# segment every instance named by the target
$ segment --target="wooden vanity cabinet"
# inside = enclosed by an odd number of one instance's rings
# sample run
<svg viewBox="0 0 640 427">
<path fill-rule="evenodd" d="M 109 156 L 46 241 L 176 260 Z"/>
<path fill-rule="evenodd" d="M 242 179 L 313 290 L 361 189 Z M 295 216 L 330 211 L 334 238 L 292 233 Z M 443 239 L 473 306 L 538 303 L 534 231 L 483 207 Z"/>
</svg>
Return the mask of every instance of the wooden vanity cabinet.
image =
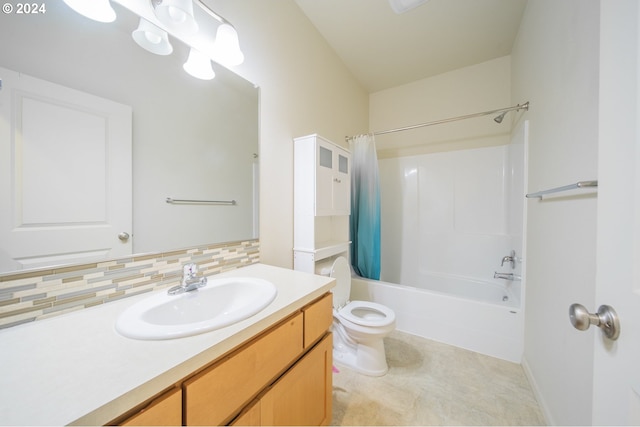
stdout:
<svg viewBox="0 0 640 427">
<path fill-rule="evenodd" d="M 287 368 L 303 351 L 303 313 L 300 312 L 217 363 L 203 372 L 188 380 L 183 384 L 184 398 L 184 418 L 186 425 L 224 425 L 250 400 Z"/>
<path fill-rule="evenodd" d="M 332 334 L 327 332 L 332 322 L 332 294 L 327 295 L 302 309 L 304 324 L 304 346 L 307 351 L 301 358 L 270 386 L 262 392 L 258 398 L 249 404 L 231 424 L 239 426 L 314 425 L 329 425 L 332 419 L 332 357 L 333 343 Z"/>
<path fill-rule="evenodd" d="M 324 336 L 332 324 L 333 318 L 333 305 L 332 294 L 330 293 L 317 300 L 313 303 L 306 306 L 302 309 L 304 316 L 304 348 L 307 349 L 316 341 L 320 338 Z"/>
<path fill-rule="evenodd" d="M 182 424 L 182 392 L 181 388 L 174 388 L 153 400 L 144 408 L 140 410 L 134 415 L 121 422 L 120 425 L 125 426 L 174 426 Z"/>
<path fill-rule="evenodd" d="M 284 425 L 288 426 L 329 425 L 332 418 L 332 352 L 333 344 L 332 335 L 329 333 L 272 385 L 265 390 L 257 399 L 250 403 L 230 425 L 237 426 L 259 426 L 264 425 L 271 426 Z"/>
<path fill-rule="evenodd" d="M 327 425 L 331 422 L 332 400 L 332 336 L 329 331 L 332 321 L 332 294 L 328 293 L 294 313 L 286 319 L 255 337 L 232 352 L 214 361 L 211 365 L 180 382 L 176 387 L 148 403 L 140 410 L 117 424 L 126 425 L 244 425 Z"/>
<path fill-rule="evenodd" d="M 233 426 L 261 426 L 261 399 L 256 399 L 243 409 L 243 411 L 228 425 Z"/>
<path fill-rule="evenodd" d="M 332 352 L 333 342 L 331 334 L 327 334 L 323 339 L 284 375 L 264 393 L 260 400 L 261 425 L 273 426 L 280 425 L 294 426 L 309 425 L 329 425 L 332 418 Z"/>
</svg>

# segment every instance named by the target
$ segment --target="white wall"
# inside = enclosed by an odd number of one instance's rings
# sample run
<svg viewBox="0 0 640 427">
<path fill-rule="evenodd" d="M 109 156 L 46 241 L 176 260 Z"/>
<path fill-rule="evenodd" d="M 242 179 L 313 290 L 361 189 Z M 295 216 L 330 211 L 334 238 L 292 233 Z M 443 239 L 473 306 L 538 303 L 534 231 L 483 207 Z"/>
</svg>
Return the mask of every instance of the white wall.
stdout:
<svg viewBox="0 0 640 427">
<path fill-rule="evenodd" d="M 293 223 L 293 138 L 313 133 L 317 133 L 338 144 L 345 146 L 345 136 L 366 132 L 368 128 L 368 94 L 357 82 L 306 17 L 292 0 L 218 0 L 213 6 L 237 28 L 246 60 L 236 71 L 261 87 L 260 138 L 261 189 L 260 204 L 261 213 L 260 232 L 262 262 L 283 267 L 292 267 Z"/>
<path fill-rule="evenodd" d="M 510 85 L 510 57 L 506 56 L 485 62 L 371 94 L 370 99 L 370 132 L 391 129 L 506 107 L 511 105 Z M 510 124 L 514 116 L 511 112 L 500 126 L 488 116 L 377 136 L 376 141 L 379 158 L 392 157 L 468 148 L 475 148 L 505 144 L 509 143 Z"/>
<path fill-rule="evenodd" d="M 512 54 L 513 101 L 530 100 L 531 108 L 525 116 L 530 122 L 528 192 L 597 178 L 599 2 L 594 0 L 536 0 L 528 2 Z M 568 321 L 568 307 L 576 301 L 590 308 L 594 306 L 596 240 L 596 197 L 580 195 L 545 201 L 528 200 L 528 209 L 525 314 L 526 318 L 524 363 L 549 423 L 564 425 L 572 424 L 587 425 L 591 423 L 593 348 L 593 336 L 574 330 Z"/>
</svg>

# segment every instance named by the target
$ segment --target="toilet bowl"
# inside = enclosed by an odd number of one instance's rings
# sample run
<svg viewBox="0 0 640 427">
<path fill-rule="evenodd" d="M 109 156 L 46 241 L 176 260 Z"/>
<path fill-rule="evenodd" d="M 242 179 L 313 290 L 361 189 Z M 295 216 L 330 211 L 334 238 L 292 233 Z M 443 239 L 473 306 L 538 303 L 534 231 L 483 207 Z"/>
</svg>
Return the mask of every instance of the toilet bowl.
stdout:
<svg viewBox="0 0 640 427">
<path fill-rule="evenodd" d="M 345 257 L 339 257 L 334 262 L 330 269 L 321 272 L 336 279 L 336 285 L 333 291 L 333 324 L 332 328 L 334 345 L 333 352 L 334 363 L 349 367 L 361 373 L 372 376 L 382 376 L 388 371 L 383 339 L 395 329 L 395 313 L 389 308 L 381 304 L 364 301 L 349 301 L 351 286 L 351 269 Z"/>
</svg>

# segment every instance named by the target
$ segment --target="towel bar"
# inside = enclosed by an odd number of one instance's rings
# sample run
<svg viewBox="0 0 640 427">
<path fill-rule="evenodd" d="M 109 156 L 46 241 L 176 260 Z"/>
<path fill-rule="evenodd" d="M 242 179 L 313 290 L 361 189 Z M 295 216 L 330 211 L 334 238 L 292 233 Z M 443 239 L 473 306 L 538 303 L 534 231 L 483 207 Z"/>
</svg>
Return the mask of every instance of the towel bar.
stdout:
<svg viewBox="0 0 640 427">
<path fill-rule="evenodd" d="M 591 181 L 580 181 L 574 184 L 558 187 L 537 192 L 533 193 L 526 194 L 526 198 L 538 198 L 542 199 L 543 195 L 565 191 L 569 191 L 570 190 L 579 188 L 596 187 L 598 186 L 598 180 L 593 180 Z"/>
<path fill-rule="evenodd" d="M 170 197 L 166 197 L 166 203 L 175 204 L 204 204 L 227 205 L 237 205 L 235 200 L 224 201 L 210 200 L 202 200 L 180 199 L 174 199 Z"/>
</svg>

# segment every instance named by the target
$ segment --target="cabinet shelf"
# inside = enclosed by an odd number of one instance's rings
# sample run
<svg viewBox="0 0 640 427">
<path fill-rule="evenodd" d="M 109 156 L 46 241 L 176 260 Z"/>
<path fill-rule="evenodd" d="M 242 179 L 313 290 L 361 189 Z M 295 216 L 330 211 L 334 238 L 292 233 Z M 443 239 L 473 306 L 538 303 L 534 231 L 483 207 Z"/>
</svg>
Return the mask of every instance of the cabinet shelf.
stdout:
<svg viewBox="0 0 640 427">
<path fill-rule="evenodd" d="M 348 251 L 351 241 L 329 241 L 325 242 L 320 242 L 316 244 L 316 248 L 294 248 L 294 252 L 300 252 L 304 253 L 313 254 L 315 261 L 319 261 L 344 252 Z"/>
</svg>

